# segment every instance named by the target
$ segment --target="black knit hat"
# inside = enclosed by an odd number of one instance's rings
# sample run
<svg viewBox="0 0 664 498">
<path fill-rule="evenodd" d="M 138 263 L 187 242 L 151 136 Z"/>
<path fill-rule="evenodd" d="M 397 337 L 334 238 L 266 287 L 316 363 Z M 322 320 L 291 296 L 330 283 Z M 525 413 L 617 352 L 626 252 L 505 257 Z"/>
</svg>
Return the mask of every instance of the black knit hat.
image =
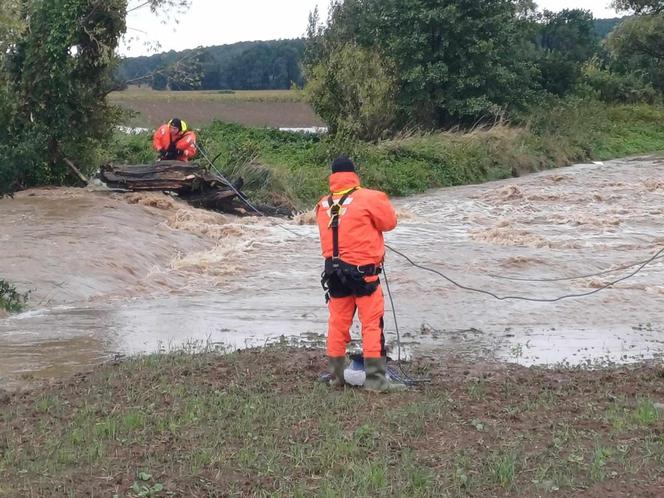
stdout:
<svg viewBox="0 0 664 498">
<path fill-rule="evenodd" d="M 345 155 L 341 155 L 335 159 L 332 163 L 331 167 L 332 173 L 345 172 L 355 172 L 355 166 L 353 162 Z"/>
<path fill-rule="evenodd" d="M 182 129 L 182 124 L 181 119 L 177 118 L 174 118 L 168 123 L 172 126 L 176 128 L 181 131 Z"/>
</svg>

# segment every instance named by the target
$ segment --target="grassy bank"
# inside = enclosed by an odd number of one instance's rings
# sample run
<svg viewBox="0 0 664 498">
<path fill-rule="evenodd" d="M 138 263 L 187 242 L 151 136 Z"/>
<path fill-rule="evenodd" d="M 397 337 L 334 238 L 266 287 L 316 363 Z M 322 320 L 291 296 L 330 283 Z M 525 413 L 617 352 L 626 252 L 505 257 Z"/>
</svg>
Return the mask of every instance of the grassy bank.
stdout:
<svg viewBox="0 0 664 498">
<path fill-rule="evenodd" d="M 655 368 L 645 366 L 597 371 L 531 369 L 447 360 L 443 366 L 421 366 L 434 380 L 428 387 L 398 395 L 371 395 L 358 390 L 332 391 L 314 380 L 324 367 L 322 352 L 274 349 L 221 356 L 180 354 L 140 358 L 101 367 L 95 371 L 58 384 L 13 396 L 0 412 L 0 496 L 229 496 L 233 495 L 282 496 L 543 496 L 604 496 L 609 490 L 616 496 L 660 496 L 664 485 L 664 418 L 655 403 L 664 399 L 664 380 Z"/>
<path fill-rule="evenodd" d="M 428 188 L 483 182 L 593 159 L 602 160 L 634 154 L 664 150 L 664 134 L 660 125 L 664 120 L 664 107 L 644 105 L 609 106 L 595 102 L 575 101 L 542 109 L 518 126 L 498 125 L 465 133 L 449 132 L 430 134 L 413 133 L 376 144 L 361 143 L 356 141 L 305 136 L 265 129 L 249 128 L 218 122 L 200 131 L 200 139 L 213 158 L 219 155 L 216 164 L 229 176 L 243 176 L 247 182 L 247 191 L 255 198 L 300 209 L 309 208 L 326 189 L 327 165 L 334 156 L 343 152 L 355 158 L 365 185 L 399 196 L 421 192 Z M 115 161 L 132 163 L 148 161 L 154 157 L 149 148 L 149 135 L 145 134 L 133 137 L 118 137 L 110 156 Z"/>
</svg>

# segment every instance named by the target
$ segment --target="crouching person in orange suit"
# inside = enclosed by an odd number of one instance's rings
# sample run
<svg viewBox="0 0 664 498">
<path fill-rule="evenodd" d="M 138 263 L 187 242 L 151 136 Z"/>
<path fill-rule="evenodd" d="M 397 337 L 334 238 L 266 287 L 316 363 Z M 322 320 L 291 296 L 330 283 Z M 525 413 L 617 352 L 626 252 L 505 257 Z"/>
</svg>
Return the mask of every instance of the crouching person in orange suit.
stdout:
<svg viewBox="0 0 664 498">
<path fill-rule="evenodd" d="M 344 387 L 344 373 L 346 362 L 346 349 L 351 339 L 350 330 L 356 310 L 362 325 L 362 343 L 366 375 L 365 388 L 374 391 L 402 390 L 405 385 L 391 382 L 386 377 L 386 354 L 383 330 L 384 300 L 379 278 L 385 251 L 383 233 L 394 229 L 397 224 L 396 213 L 386 194 L 379 191 L 362 188 L 353 163 L 347 156 L 340 156 L 331 164 L 332 173 L 329 179 L 330 193 L 323 197 L 317 205 L 316 213 L 325 265 L 322 282 L 328 304 L 329 314 L 327 342 L 327 351 L 332 386 Z"/>
<path fill-rule="evenodd" d="M 196 157 L 197 147 L 196 142 L 197 138 L 196 133 L 190 130 L 186 122 L 178 118 L 173 119 L 159 127 L 155 132 L 153 136 L 153 147 L 159 154 L 159 160 L 175 160 L 187 162 Z"/>
</svg>

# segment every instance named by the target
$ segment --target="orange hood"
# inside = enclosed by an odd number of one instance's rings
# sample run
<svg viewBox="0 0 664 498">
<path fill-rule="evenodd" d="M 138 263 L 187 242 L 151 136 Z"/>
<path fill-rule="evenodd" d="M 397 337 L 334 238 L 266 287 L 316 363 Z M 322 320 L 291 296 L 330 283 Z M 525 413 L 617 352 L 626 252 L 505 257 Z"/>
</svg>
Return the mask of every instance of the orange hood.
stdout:
<svg viewBox="0 0 664 498">
<path fill-rule="evenodd" d="M 356 173 L 352 172 L 338 172 L 330 175 L 329 180 L 329 185 L 331 193 L 341 192 L 345 190 L 360 186 L 360 178 Z"/>
</svg>

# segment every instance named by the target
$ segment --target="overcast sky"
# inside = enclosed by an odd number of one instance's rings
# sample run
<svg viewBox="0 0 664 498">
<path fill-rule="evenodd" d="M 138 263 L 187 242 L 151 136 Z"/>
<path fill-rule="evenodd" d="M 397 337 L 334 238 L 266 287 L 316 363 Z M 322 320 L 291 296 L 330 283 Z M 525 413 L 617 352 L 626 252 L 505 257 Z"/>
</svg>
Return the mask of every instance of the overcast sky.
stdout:
<svg viewBox="0 0 664 498">
<path fill-rule="evenodd" d="M 306 30 L 308 15 L 318 4 L 324 18 L 329 0 L 191 0 L 191 7 L 186 13 L 178 15 L 179 23 L 157 19 L 146 9 L 140 9 L 128 14 L 128 40 L 120 49 L 121 54 L 130 56 L 147 55 L 158 52 L 232 43 L 240 41 L 282 39 L 293 38 L 303 36 Z M 540 8 L 557 11 L 566 8 L 581 8 L 591 10 L 596 17 L 615 17 L 617 13 L 608 7 L 611 0 L 535 0 Z"/>
</svg>

